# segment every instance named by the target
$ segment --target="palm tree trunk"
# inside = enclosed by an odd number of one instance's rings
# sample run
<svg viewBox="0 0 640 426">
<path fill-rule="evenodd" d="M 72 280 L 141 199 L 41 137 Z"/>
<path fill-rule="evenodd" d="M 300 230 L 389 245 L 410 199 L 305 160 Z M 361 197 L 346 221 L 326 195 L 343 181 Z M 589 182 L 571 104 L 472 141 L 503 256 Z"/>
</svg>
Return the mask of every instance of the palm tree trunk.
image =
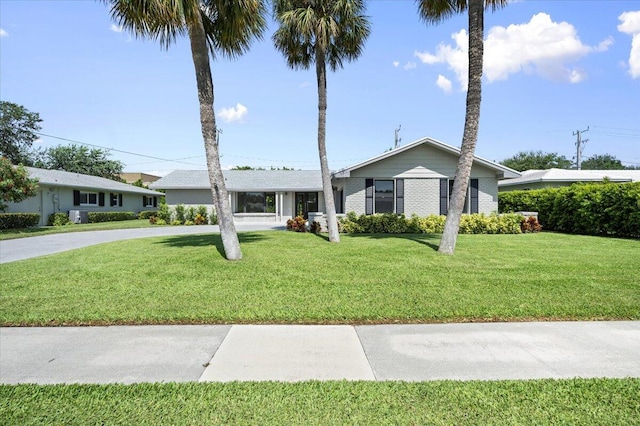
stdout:
<svg viewBox="0 0 640 426">
<path fill-rule="evenodd" d="M 469 63 L 468 88 L 466 102 L 466 110 L 464 131 L 460 157 L 458 162 L 454 184 L 444 229 L 438 252 L 445 254 L 452 255 L 455 249 L 462 211 L 464 207 L 477 139 L 480 115 L 481 97 L 481 83 L 483 67 L 483 28 L 484 0 L 468 0 L 469 26 L 469 47 L 468 51 Z"/>
<path fill-rule="evenodd" d="M 333 194 L 333 189 L 331 181 L 331 174 L 328 165 L 326 150 L 326 118 L 327 100 L 325 52 L 321 46 L 316 46 L 316 68 L 318 91 L 318 148 L 320 161 L 327 225 L 330 242 L 339 242 L 340 238 L 338 230 L 337 219 Z"/>
<path fill-rule="evenodd" d="M 209 56 L 202 19 L 199 13 L 195 13 L 194 18 L 187 23 L 192 54 L 196 75 L 200 112 L 201 126 L 205 147 L 207 164 L 213 199 L 218 219 L 225 256 L 229 260 L 238 260 L 242 258 L 240 246 L 232 215 L 230 203 L 220 164 L 215 115 L 213 107 L 214 95 Z"/>
</svg>

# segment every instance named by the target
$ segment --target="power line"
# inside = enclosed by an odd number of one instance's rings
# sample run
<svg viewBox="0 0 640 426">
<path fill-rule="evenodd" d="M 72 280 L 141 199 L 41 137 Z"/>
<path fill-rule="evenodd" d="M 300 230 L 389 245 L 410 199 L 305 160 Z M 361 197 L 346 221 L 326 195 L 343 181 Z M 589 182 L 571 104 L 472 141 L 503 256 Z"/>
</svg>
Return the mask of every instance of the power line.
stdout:
<svg viewBox="0 0 640 426">
<path fill-rule="evenodd" d="M 147 158 L 153 159 L 165 162 L 173 162 L 190 165 L 198 166 L 202 166 L 202 164 L 198 164 L 186 162 L 178 160 L 168 159 L 142 154 L 111 148 L 89 143 L 79 141 L 61 137 L 46 134 L 38 132 L 33 132 L 41 136 L 47 137 L 59 140 L 90 146 L 116 152 Z"/>
</svg>

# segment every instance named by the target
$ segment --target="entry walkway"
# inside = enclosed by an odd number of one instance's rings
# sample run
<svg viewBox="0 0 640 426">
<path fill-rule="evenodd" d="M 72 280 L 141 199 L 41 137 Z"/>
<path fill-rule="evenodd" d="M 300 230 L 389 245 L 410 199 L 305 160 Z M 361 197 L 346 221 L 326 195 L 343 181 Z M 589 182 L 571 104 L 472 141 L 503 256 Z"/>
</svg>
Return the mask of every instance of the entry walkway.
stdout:
<svg viewBox="0 0 640 426">
<path fill-rule="evenodd" d="M 591 377 L 640 377 L 640 321 L 618 322 L 555 322 L 356 326 L 344 325 L 229 325 L 0 328 L 0 383 L 111 383 L 217 381 L 389 380 L 424 381 L 445 379 L 460 380 L 486 380 Z"/>
</svg>

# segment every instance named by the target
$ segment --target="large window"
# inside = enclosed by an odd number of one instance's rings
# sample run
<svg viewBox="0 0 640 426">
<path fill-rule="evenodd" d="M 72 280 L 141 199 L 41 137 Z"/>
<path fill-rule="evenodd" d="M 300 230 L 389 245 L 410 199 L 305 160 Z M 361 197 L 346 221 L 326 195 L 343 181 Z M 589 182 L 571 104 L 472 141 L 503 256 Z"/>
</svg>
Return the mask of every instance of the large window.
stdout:
<svg viewBox="0 0 640 426">
<path fill-rule="evenodd" d="M 241 192 L 237 194 L 237 200 L 236 213 L 275 213 L 275 192 Z"/>
<path fill-rule="evenodd" d="M 97 193 L 89 192 L 80 192 L 79 195 L 79 204 L 83 206 L 97 206 L 98 204 L 98 195 Z"/>
<path fill-rule="evenodd" d="M 375 180 L 374 187 L 375 185 L 375 213 L 394 213 L 394 180 Z"/>
</svg>

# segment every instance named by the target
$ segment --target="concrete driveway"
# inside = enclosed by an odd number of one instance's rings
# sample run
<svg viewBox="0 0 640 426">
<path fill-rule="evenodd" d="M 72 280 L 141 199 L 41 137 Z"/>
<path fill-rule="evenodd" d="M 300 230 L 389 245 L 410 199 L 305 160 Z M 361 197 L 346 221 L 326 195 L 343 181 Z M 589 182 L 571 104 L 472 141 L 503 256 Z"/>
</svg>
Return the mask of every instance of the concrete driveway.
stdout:
<svg viewBox="0 0 640 426">
<path fill-rule="evenodd" d="M 184 235 L 214 233 L 219 232 L 219 227 L 215 225 L 206 225 L 202 226 L 174 226 L 95 231 L 86 231 L 56 234 L 0 241 L 0 264 L 61 252 L 97 244 L 115 241 L 150 237 Z M 238 232 L 265 230 L 280 230 L 285 229 L 284 225 L 273 223 L 259 223 L 257 224 L 235 224 Z"/>
</svg>

